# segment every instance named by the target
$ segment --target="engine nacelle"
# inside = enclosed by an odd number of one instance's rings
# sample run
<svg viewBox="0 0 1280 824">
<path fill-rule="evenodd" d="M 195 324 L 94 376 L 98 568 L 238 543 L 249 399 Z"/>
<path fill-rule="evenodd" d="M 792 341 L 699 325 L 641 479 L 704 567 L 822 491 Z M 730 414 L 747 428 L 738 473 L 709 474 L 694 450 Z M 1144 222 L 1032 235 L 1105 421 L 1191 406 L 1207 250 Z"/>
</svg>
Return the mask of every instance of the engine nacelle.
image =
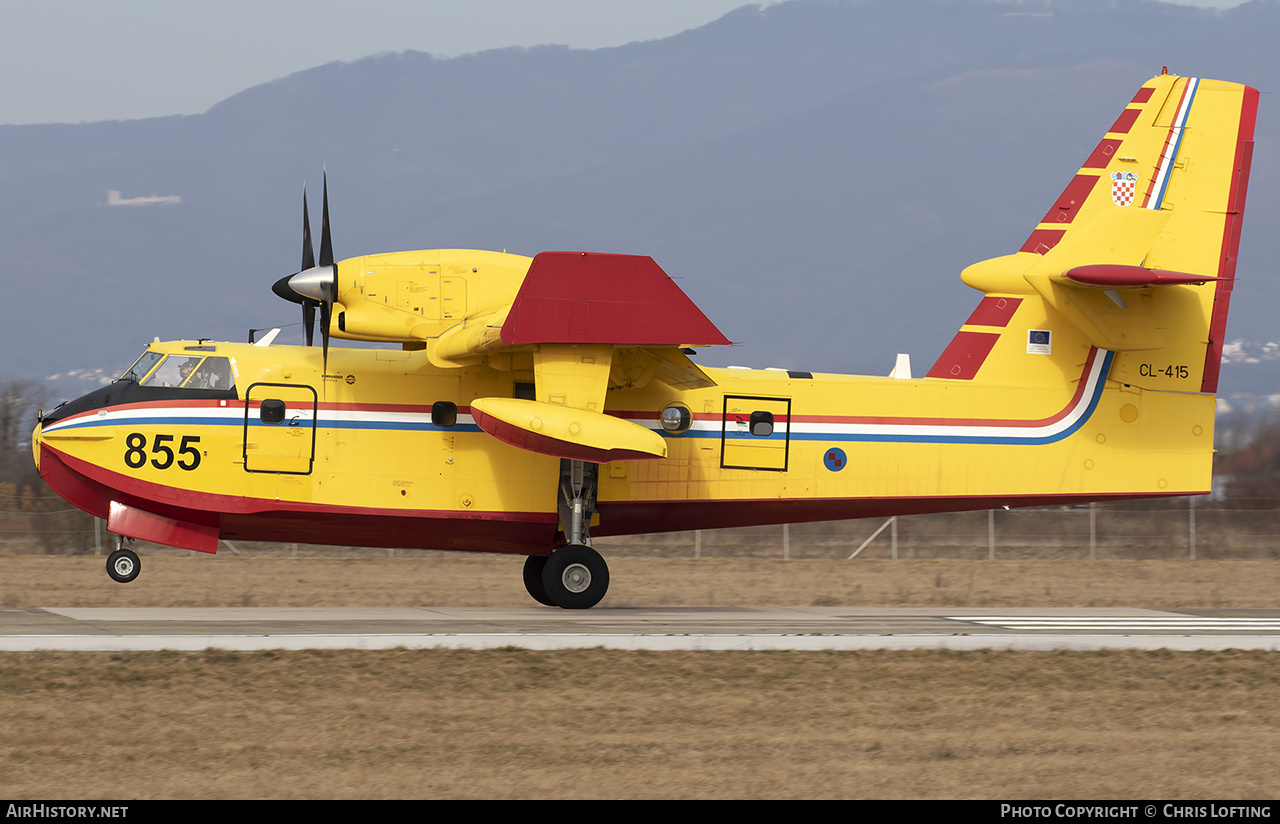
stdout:
<svg viewBox="0 0 1280 824">
<path fill-rule="evenodd" d="M 470 250 L 425 250 L 349 258 L 338 263 L 338 290 L 329 334 L 337 338 L 383 342 L 420 343 L 438 336 L 467 317 L 488 312 L 512 302 L 533 259 L 526 256 Z"/>
</svg>

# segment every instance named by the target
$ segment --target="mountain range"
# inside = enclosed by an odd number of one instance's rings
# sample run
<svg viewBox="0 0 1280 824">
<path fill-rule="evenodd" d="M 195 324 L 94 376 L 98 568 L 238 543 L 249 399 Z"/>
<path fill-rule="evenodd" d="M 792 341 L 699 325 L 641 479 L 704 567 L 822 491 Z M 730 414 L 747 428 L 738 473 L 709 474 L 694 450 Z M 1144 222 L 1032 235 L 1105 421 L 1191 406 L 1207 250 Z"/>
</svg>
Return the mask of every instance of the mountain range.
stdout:
<svg viewBox="0 0 1280 824">
<path fill-rule="evenodd" d="M 0 239 L 7 264 L 0 378 L 49 379 L 53 392 L 73 396 L 119 374 L 154 336 L 244 340 L 250 327 L 286 326 L 280 342 L 302 342 L 297 307 L 271 295 L 270 284 L 299 267 L 303 184 L 317 207 L 322 171 L 328 174 L 336 256 L 419 248 L 499 248 L 523 254 L 563 248 L 652 255 L 737 346 L 699 353 L 699 362 L 887 375 L 898 352 L 911 353 L 916 374 L 925 372 L 980 298 L 958 280 L 969 263 L 1015 251 L 1140 84 L 1160 71 L 1246 82 L 1263 93 L 1221 392 L 1240 401 L 1280 394 L 1277 282 L 1267 240 L 1280 215 L 1280 123 L 1270 91 L 1280 87 L 1273 34 L 1280 30 L 1280 2 L 1258 0 L 1221 12 L 1136 0 L 1019 3 L 970 0 L 796 0 L 766 7 L 746 6 L 708 25 L 667 38 L 606 49 L 512 48 L 447 59 L 410 51 L 321 66 L 246 90 L 199 115 L 79 124 L 0 127 Z"/>
</svg>

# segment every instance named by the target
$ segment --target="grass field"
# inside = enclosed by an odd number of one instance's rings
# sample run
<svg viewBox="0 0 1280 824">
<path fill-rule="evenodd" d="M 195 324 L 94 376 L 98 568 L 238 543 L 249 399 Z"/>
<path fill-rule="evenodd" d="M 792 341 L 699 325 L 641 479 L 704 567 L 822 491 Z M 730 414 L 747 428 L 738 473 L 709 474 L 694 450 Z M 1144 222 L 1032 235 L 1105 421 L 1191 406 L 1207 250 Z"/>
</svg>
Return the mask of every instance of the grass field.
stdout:
<svg viewBox="0 0 1280 824">
<path fill-rule="evenodd" d="M 612 584 L 601 606 L 929 606 L 978 607 L 1107 606 L 1161 608 L 1241 608 L 1278 606 L 1280 587 L 1280 561 L 1101 561 L 821 560 L 642 558 L 608 557 Z M 0 556 L 0 608 L 129 606 L 525 606 L 532 603 L 521 582 L 522 557 L 436 553 L 435 557 L 318 558 L 143 555 L 141 577 L 126 586 L 108 580 L 102 556 Z"/>
<path fill-rule="evenodd" d="M 1280 796 L 1280 655 L 1272 653 L 776 652 L 661 653 L 596 650 L 553 652 L 506 649 L 258 653 L 0 653 L 0 796 L 12 798 L 1065 798 L 1254 799 Z M 615 558 L 606 606 L 727 605 L 1274 607 L 1280 587 L 1280 563 L 1268 561 L 856 561 Z M 76 606 L 526 605 L 518 558 L 474 556 L 343 559 L 143 557 L 143 576 L 126 587 L 108 581 L 99 557 L 0 556 L 0 607 Z"/>
</svg>

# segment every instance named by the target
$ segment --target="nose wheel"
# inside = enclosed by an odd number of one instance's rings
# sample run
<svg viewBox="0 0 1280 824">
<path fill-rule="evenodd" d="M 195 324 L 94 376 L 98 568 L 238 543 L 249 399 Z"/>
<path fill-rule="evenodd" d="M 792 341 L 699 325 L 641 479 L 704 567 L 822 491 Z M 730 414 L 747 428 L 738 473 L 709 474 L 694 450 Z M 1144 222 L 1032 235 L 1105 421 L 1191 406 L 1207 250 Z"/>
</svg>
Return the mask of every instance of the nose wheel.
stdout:
<svg viewBox="0 0 1280 824">
<path fill-rule="evenodd" d="M 106 567 L 108 575 L 115 581 L 119 583 L 128 583 L 134 580 L 140 574 L 140 560 L 137 554 L 129 547 L 125 547 L 122 539 L 118 539 L 117 549 L 108 556 Z M 132 543 L 132 539 L 128 540 Z"/>
</svg>

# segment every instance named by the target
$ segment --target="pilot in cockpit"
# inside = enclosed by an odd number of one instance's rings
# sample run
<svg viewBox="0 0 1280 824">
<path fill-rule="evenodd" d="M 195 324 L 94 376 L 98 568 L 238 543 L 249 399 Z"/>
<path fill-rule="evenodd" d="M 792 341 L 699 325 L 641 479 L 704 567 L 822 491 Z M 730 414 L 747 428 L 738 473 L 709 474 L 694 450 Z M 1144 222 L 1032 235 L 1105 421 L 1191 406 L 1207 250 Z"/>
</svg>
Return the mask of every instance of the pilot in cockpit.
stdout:
<svg viewBox="0 0 1280 824">
<path fill-rule="evenodd" d="M 206 359 L 196 373 L 190 384 L 191 388 L 210 389 L 225 389 L 228 383 L 225 376 L 225 359 L 211 357 Z"/>
<path fill-rule="evenodd" d="M 213 389 L 224 389 L 228 387 L 229 381 L 227 380 L 225 360 L 220 358 L 210 358 L 207 362 L 211 364 L 207 374 L 206 388 Z"/>
<path fill-rule="evenodd" d="M 195 358 L 189 358 L 180 364 L 178 370 L 179 374 L 179 378 L 176 385 L 181 386 L 185 384 L 197 362 Z"/>
</svg>

